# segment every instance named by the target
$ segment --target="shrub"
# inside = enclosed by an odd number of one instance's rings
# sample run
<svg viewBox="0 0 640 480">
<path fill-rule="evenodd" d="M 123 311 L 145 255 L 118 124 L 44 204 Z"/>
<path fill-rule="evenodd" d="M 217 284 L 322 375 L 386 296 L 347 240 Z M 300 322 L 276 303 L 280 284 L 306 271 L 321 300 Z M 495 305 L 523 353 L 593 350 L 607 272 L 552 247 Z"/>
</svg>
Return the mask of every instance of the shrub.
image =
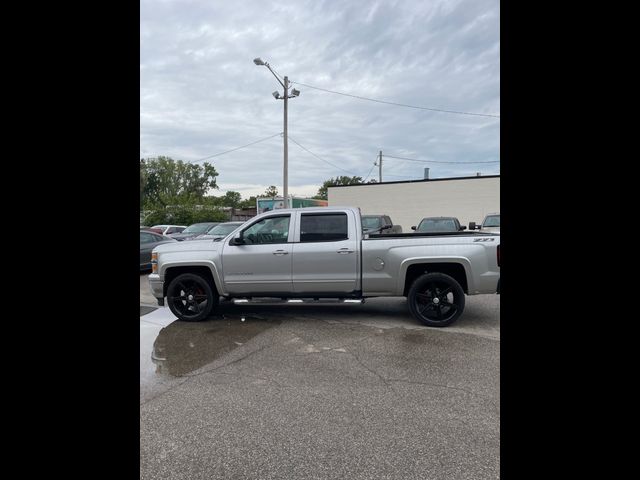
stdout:
<svg viewBox="0 0 640 480">
<path fill-rule="evenodd" d="M 218 208 L 208 208 L 196 209 L 193 207 L 168 207 L 163 210 L 156 210 L 145 217 L 144 224 L 150 226 L 161 224 L 172 224 L 188 226 L 195 223 L 206 222 L 223 222 L 229 220 L 230 214 Z"/>
</svg>

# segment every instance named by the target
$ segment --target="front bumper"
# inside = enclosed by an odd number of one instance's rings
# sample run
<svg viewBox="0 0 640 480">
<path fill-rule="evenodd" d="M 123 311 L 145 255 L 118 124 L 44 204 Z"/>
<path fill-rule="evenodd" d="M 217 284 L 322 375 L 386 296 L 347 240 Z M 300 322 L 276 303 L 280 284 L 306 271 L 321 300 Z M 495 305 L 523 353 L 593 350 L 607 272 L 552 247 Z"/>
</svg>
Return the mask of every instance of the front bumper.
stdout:
<svg viewBox="0 0 640 480">
<path fill-rule="evenodd" d="M 148 278 L 149 280 L 150 289 L 153 295 L 156 299 L 159 306 L 164 306 L 164 282 L 162 278 L 157 274 L 150 274 Z"/>
</svg>

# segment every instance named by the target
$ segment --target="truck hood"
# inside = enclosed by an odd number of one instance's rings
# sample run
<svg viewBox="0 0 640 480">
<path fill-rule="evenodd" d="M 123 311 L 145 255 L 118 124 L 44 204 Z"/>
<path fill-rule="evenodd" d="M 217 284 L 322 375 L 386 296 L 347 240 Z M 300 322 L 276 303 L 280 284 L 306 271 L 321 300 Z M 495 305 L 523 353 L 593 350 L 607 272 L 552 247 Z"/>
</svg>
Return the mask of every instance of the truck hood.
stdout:
<svg viewBox="0 0 640 480">
<path fill-rule="evenodd" d="M 206 239 L 202 240 L 195 240 L 180 242 L 172 242 L 160 245 L 153 249 L 154 252 L 163 253 L 182 252 L 205 251 L 209 252 L 218 250 L 220 246 L 220 242 L 215 242 L 211 239 Z"/>
</svg>

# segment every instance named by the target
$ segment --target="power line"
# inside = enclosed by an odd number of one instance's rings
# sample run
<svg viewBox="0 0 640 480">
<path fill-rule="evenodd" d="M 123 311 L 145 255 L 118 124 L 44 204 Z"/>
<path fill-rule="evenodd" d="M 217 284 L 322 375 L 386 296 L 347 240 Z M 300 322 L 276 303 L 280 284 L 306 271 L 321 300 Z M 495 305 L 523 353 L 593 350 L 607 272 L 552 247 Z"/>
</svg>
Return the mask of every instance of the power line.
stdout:
<svg viewBox="0 0 640 480">
<path fill-rule="evenodd" d="M 290 83 L 295 83 L 310 88 L 331 93 L 350 97 L 374 102 L 417 109 L 433 111 L 437 112 L 464 115 L 499 118 L 501 115 L 476 113 L 470 112 L 446 110 L 398 103 L 374 99 L 330 90 L 306 84 L 300 82 L 290 81 Z"/>
<path fill-rule="evenodd" d="M 219 156 L 250 146 L 267 140 L 277 136 L 282 135 L 282 132 L 280 132 L 275 134 L 242 146 L 218 153 L 190 162 L 191 163 L 201 162 L 202 161 Z"/>
<path fill-rule="evenodd" d="M 494 161 L 488 161 L 466 162 L 451 162 L 445 161 L 425 160 L 413 159 L 409 158 L 386 155 L 383 154 L 383 157 L 392 158 L 402 160 L 412 161 L 426 163 L 454 164 L 483 164 L 500 163 L 500 160 Z"/>
<path fill-rule="evenodd" d="M 295 140 L 289 135 L 288 134 L 288 139 L 292 141 L 301 148 L 320 160 L 330 165 L 354 176 L 358 176 L 352 172 L 345 170 L 339 166 L 335 165 L 312 152 L 310 150 L 303 146 Z"/>
<path fill-rule="evenodd" d="M 370 170 L 365 178 L 364 178 L 363 182 L 364 184 L 370 175 L 373 169 L 376 165 L 376 164 L 375 160 Z M 378 156 L 376 154 L 376 160 Z"/>
</svg>

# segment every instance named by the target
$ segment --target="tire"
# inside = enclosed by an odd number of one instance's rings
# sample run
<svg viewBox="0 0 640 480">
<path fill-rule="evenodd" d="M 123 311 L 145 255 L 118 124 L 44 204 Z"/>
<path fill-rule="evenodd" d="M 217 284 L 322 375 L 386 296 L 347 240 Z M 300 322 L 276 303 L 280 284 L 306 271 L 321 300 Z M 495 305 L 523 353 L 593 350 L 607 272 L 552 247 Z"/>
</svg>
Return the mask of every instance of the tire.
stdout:
<svg viewBox="0 0 640 480">
<path fill-rule="evenodd" d="M 167 289 L 167 303 L 172 313 L 181 321 L 198 322 L 206 319 L 218 303 L 219 297 L 207 280 L 201 276 L 196 274 L 186 273 L 177 276 L 170 283 Z"/>
<path fill-rule="evenodd" d="M 465 301 L 465 294 L 459 283 L 451 276 L 441 273 L 427 273 L 417 278 L 410 287 L 407 297 L 409 308 L 414 317 L 427 326 L 436 327 L 445 327 L 455 322 L 464 311 Z"/>
</svg>

